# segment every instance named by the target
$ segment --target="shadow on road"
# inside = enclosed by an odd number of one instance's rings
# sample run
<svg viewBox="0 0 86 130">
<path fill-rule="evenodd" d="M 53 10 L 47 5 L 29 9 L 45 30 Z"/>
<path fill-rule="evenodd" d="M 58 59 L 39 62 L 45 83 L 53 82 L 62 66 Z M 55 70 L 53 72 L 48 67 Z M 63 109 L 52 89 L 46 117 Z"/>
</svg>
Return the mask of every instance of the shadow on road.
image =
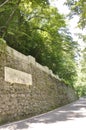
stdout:
<svg viewBox="0 0 86 130">
<path fill-rule="evenodd" d="M 10 129 L 5 129 L 7 130 L 11 130 L 12 127 L 12 130 L 23 130 L 23 129 L 25 130 L 30 127 L 30 124 L 41 123 L 47 124 L 52 123 L 58 122 L 57 123 L 62 121 L 73 120 L 76 118 L 82 118 L 86 117 L 86 98 L 81 98 L 81 99 L 75 102 L 59 108 L 54 110 L 55 111 L 52 111 L 42 115 L 39 115 L 39 116 L 24 120 L 25 121 L 21 121 L 16 123 L 12 123 L 4 126 L 0 127 L 0 130 L 4 130 L 6 130 L 4 129 L 8 127 Z M 85 114 L 84 112 L 85 110 Z M 1 128 L 3 127 L 3 129 Z"/>
</svg>

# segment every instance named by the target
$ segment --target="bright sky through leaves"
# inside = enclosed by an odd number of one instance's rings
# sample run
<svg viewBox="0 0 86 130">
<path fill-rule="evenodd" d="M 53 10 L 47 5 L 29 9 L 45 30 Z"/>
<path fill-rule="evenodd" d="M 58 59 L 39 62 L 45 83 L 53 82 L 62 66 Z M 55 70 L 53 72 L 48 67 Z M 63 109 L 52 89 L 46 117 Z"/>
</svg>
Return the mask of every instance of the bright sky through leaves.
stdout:
<svg viewBox="0 0 86 130">
<path fill-rule="evenodd" d="M 82 49 L 83 49 L 85 45 L 85 44 L 82 40 L 78 38 L 77 33 L 82 33 L 84 36 L 86 34 L 86 30 L 82 30 L 77 27 L 77 24 L 79 20 L 79 17 L 78 16 L 74 16 L 71 20 L 66 19 L 68 20 L 66 20 L 68 25 L 68 27 L 71 33 L 74 40 L 79 42 L 81 50 Z M 68 15 L 69 11 L 70 12 L 67 6 L 63 4 L 65 3 L 63 2 L 66 2 L 66 0 L 49 0 L 52 6 L 54 6 L 58 8 L 58 10 L 60 13 L 66 15 L 64 16 Z"/>
</svg>

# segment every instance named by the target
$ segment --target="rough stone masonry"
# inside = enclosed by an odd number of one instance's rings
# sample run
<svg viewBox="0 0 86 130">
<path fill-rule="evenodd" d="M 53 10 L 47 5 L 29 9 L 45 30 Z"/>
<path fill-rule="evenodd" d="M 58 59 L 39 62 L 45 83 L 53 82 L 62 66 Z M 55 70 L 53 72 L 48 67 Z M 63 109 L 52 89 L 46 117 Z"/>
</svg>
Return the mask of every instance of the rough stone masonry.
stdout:
<svg viewBox="0 0 86 130">
<path fill-rule="evenodd" d="M 4 43 L 5 44 L 0 44 L 0 123 L 3 123 L 18 120 L 42 113 L 43 113 L 58 107 L 71 102 L 77 99 L 77 97 L 73 88 L 67 86 L 63 83 L 62 83 L 58 77 L 59 76 L 55 76 L 49 68 L 45 66 L 43 66 L 36 62 L 35 60 L 36 59 L 31 56 L 26 56 L 9 47 Z"/>
</svg>

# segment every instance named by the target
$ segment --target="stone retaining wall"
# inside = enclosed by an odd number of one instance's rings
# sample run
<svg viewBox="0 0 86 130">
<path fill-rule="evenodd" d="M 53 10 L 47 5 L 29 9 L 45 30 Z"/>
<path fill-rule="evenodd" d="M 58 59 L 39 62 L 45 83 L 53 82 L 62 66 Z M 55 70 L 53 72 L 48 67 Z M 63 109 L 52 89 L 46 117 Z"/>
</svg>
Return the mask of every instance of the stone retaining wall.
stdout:
<svg viewBox="0 0 86 130">
<path fill-rule="evenodd" d="M 71 102 L 77 99 L 74 89 L 67 86 L 63 83 L 62 83 L 57 75 L 56 77 L 50 69 L 49 71 L 49 68 L 45 66 L 43 66 L 36 62 L 35 60 L 36 59 L 31 56 L 26 56 L 9 47 L 4 44 L 2 45 L 1 43 L 0 48 L 0 123 L 1 123 L 18 120 L 42 113 L 43 113 L 58 107 Z"/>
</svg>

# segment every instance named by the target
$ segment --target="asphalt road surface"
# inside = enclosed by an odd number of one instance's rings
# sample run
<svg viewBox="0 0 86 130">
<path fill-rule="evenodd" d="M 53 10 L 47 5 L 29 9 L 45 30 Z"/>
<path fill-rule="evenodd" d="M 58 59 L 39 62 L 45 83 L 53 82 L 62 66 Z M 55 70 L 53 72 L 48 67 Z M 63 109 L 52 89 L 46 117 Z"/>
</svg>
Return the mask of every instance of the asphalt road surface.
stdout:
<svg viewBox="0 0 86 130">
<path fill-rule="evenodd" d="M 79 100 L 72 103 L 59 108 L 47 113 L 41 115 L 26 119 L 27 120 L 24 120 L 12 123 L 1 126 L 0 125 L 0 130 L 83 130 L 81 129 L 86 130 L 86 97 L 82 98 L 79 99 Z"/>
</svg>

